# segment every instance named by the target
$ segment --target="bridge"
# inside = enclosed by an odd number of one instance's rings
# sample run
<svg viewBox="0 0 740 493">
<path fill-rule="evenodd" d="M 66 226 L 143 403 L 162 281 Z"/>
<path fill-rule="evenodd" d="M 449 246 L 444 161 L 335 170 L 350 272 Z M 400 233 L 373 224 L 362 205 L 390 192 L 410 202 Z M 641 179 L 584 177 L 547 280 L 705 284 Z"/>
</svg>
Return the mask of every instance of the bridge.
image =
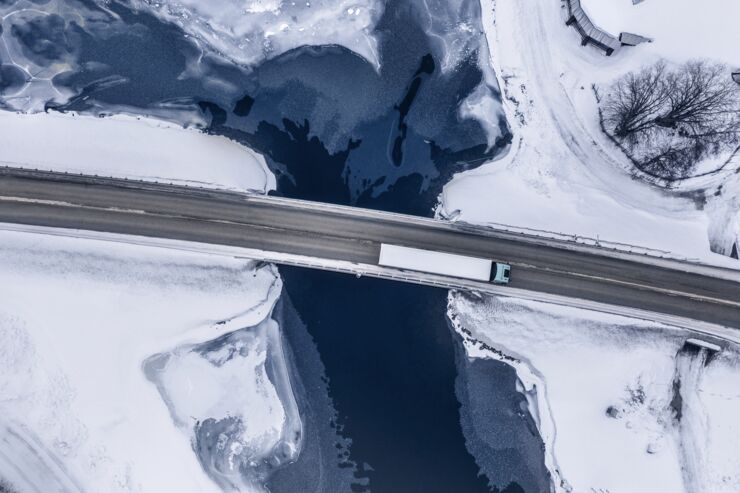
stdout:
<svg viewBox="0 0 740 493">
<path fill-rule="evenodd" d="M 228 252 L 232 255 L 261 259 L 270 262 L 387 278 L 430 285 L 539 300 L 668 323 L 740 343 L 740 299 L 740 270 L 608 249 L 557 239 L 452 222 L 343 206 L 274 197 L 156 183 L 12 168 L 0 168 L 0 222 L 29 227 L 52 227 L 76 236 L 99 232 L 127 235 L 153 243 L 176 240 L 186 248 Z M 512 280 L 508 286 L 382 267 L 377 264 L 381 242 L 505 261 L 512 265 Z"/>
</svg>

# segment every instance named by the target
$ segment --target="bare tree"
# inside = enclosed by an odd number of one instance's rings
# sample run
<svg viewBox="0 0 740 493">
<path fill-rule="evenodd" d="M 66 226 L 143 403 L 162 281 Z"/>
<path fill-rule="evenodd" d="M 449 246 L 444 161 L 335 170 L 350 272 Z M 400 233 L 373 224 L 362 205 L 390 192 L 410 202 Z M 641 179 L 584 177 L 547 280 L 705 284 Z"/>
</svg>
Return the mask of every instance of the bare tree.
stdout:
<svg viewBox="0 0 740 493">
<path fill-rule="evenodd" d="M 616 82 L 612 88 L 604 104 L 605 121 L 614 129 L 614 134 L 620 138 L 625 138 L 632 134 L 649 129 L 655 126 L 655 117 L 666 104 L 666 92 L 664 87 L 666 67 L 665 62 L 661 61 L 651 66 L 644 68 L 639 72 L 630 72 Z"/>
<path fill-rule="evenodd" d="M 660 177 L 673 179 L 688 176 L 697 163 L 705 158 L 733 151 L 740 143 L 740 87 L 732 79 L 727 66 L 701 61 L 692 61 L 669 71 L 665 62 L 661 61 L 636 72 L 628 73 L 613 84 L 602 103 L 602 114 L 606 130 L 627 148 L 632 159 L 642 170 Z"/>
</svg>

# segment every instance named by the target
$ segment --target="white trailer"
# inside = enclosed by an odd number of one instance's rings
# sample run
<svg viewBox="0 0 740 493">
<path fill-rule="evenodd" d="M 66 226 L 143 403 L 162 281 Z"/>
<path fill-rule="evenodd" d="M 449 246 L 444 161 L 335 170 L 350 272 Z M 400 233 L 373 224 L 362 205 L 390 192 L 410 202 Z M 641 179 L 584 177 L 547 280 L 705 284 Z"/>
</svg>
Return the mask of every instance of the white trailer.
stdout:
<svg viewBox="0 0 740 493">
<path fill-rule="evenodd" d="M 462 278 L 481 281 L 508 282 L 509 266 L 505 264 L 495 263 L 491 260 L 448 253 L 387 244 L 381 244 L 379 260 L 379 265 L 384 266 Z M 492 279 L 492 268 L 496 266 L 495 274 Z"/>
</svg>

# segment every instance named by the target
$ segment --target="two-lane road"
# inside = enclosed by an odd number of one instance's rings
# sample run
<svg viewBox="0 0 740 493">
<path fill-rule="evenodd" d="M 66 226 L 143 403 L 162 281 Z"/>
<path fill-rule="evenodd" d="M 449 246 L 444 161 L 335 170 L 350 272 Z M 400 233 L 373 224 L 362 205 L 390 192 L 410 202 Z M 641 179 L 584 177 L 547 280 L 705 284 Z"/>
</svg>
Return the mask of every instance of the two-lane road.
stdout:
<svg viewBox="0 0 740 493">
<path fill-rule="evenodd" d="M 0 222 L 89 230 L 243 247 L 252 249 L 373 265 L 377 265 L 380 243 L 390 243 L 506 261 L 513 265 L 511 287 L 679 316 L 740 329 L 740 271 L 703 266 L 675 261 L 648 261 L 642 258 L 537 237 L 361 209 L 167 185 L 0 168 Z"/>
</svg>

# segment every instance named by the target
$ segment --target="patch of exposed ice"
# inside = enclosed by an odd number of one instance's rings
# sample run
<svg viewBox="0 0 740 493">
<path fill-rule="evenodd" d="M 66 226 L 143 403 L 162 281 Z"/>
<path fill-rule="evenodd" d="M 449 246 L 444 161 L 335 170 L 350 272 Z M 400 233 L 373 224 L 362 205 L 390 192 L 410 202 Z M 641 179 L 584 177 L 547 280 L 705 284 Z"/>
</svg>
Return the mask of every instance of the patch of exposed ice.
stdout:
<svg viewBox="0 0 740 493">
<path fill-rule="evenodd" d="M 300 450 L 302 437 L 301 422 L 286 371 L 287 367 L 282 352 L 282 343 L 277 323 L 273 320 L 266 320 L 254 327 L 240 330 L 203 344 L 183 346 L 172 351 L 149 357 L 144 366 L 148 378 L 156 383 L 175 421 L 190 439 L 204 468 L 212 478 L 226 490 L 244 490 L 259 489 L 271 470 L 284 463 L 294 461 Z"/>
<path fill-rule="evenodd" d="M 478 0 L 422 0 L 420 9 L 425 17 L 426 22 L 425 31 L 437 53 L 436 58 L 439 62 L 443 72 L 447 72 L 454 68 L 461 60 L 474 54 L 478 49 L 481 42 L 485 44 L 485 39 L 479 25 L 480 19 L 480 4 Z"/>
<path fill-rule="evenodd" d="M 127 27 L 117 16 L 105 8 L 95 8 L 78 0 L 50 0 L 41 2 L 30 0 L 13 0 L 0 4 L 0 107 L 28 111 L 41 111 L 48 102 L 64 103 L 73 95 L 69 90 L 54 85 L 53 78 L 61 73 L 79 69 L 78 57 L 81 44 L 80 35 L 89 35 L 103 39 L 124 31 Z"/>
<path fill-rule="evenodd" d="M 295 48 L 306 45 L 340 45 L 360 55 L 377 69 L 380 65 L 377 49 L 377 44 L 372 31 L 383 10 L 383 3 L 376 0 L 358 3 L 354 0 L 217 0 L 205 2 L 196 0 L 170 1 L 134 0 L 130 3 L 134 8 L 148 11 L 166 21 L 180 26 L 185 32 L 201 42 L 210 50 L 234 62 L 247 66 L 252 66 L 266 59 L 272 58 Z"/>
</svg>

